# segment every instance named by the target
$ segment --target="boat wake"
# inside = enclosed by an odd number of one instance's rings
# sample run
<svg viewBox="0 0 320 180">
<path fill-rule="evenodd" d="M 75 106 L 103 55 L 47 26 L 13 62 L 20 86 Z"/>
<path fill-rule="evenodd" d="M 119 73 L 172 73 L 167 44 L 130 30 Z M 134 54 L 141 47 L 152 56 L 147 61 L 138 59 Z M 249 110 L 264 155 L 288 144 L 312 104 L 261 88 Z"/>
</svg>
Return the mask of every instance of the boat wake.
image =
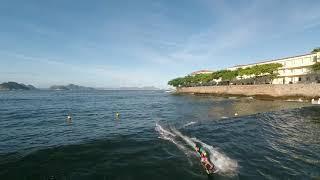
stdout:
<svg viewBox="0 0 320 180">
<path fill-rule="evenodd" d="M 192 125 L 197 123 L 193 121 L 192 121 L 188 123 L 183 126 L 184 127 L 185 127 Z"/>
<path fill-rule="evenodd" d="M 196 138 L 195 137 L 191 138 L 182 134 L 181 132 L 174 128 L 163 128 L 160 124 L 156 123 L 156 125 L 155 130 L 160 134 L 159 138 L 170 141 L 174 144 L 181 150 L 189 157 L 193 154 L 195 158 L 195 150 L 194 150 L 196 143 L 199 143 L 209 152 L 210 156 L 210 160 L 215 166 L 218 171 L 217 173 L 222 175 L 229 176 L 234 176 L 237 174 L 238 166 L 237 162 L 228 157 L 223 153 L 218 151 L 218 149 L 203 142 Z"/>
</svg>

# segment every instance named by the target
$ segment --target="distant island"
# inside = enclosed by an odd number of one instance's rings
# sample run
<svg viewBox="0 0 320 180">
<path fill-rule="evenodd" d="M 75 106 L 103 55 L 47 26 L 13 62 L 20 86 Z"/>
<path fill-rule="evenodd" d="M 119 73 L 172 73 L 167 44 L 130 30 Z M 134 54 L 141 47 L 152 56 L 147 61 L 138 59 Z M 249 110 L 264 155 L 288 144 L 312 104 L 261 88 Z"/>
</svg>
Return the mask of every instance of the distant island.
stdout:
<svg viewBox="0 0 320 180">
<path fill-rule="evenodd" d="M 81 91 L 101 90 L 138 90 L 142 91 L 143 90 L 162 90 L 153 86 L 137 87 L 120 87 L 100 88 L 95 88 L 82 86 L 73 84 L 63 85 L 52 85 L 51 87 L 47 88 L 38 89 L 32 85 L 26 85 L 22 83 L 12 82 L 5 82 L 1 84 L 0 85 L 0 91 L 22 90 L 47 90 L 66 91 L 70 90 Z"/>
<path fill-rule="evenodd" d="M 7 82 L 0 84 L 0 91 L 4 91 L 17 90 L 35 90 L 38 88 L 36 88 L 32 85 L 26 85 L 22 83 L 12 82 Z"/>
<path fill-rule="evenodd" d="M 82 91 L 95 90 L 95 88 L 82 86 L 77 85 L 73 84 L 68 84 L 70 85 L 54 85 L 49 88 L 51 90 L 77 90 Z"/>
</svg>

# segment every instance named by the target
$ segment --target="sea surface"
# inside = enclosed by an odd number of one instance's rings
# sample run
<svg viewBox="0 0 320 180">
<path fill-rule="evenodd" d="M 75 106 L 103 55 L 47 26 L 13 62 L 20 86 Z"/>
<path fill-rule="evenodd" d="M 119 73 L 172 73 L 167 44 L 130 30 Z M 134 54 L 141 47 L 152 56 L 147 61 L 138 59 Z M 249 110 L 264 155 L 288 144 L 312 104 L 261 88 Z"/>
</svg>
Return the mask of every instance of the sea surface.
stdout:
<svg viewBox="0 0 320 180">
<path fill-rule="evenodd" d="M 108 179 L 112 180 L 175 179 L 305 179 L 320 178 L 320 106 L 310 106 L 309 103 L 290 101 L 268 101 L 249 98 L 179 95 L 171 95 L 162 91 L 89 91 L 85 92 L 69 91 L 12 91 L 8 92 L 0 92 L 0 180 L 45 180 L 50 179 L 63 180 Z M 193 147 L 195 143 L 201 144 L 210 153 L 210 159 L 218 169 L 217 173 L 211 176 L 207 176 L 194 152 Z M 72 121 L 66 118 L 68 114 L 72 115 Z M 118 112 L 120 117 L 114 116 Z"/>
</svg>

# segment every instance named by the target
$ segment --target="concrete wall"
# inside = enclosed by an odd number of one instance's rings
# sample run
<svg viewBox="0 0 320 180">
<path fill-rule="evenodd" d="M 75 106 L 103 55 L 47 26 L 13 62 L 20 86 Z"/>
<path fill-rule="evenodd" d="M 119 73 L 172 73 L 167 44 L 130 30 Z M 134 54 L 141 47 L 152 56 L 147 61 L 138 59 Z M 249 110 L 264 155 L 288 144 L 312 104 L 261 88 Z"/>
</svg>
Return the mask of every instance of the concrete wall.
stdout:
<svg viewBox="0 0 320 180">
<path fill-rule="evenodd" d="M 219 86 L 209 86 L 193 87 L 189 87 L 177 88 L 177 93 L 194 93 L 205 94 L 228 95 L 234 95 L 255 96 L 260 96 L 283 97 L 304 97 L 309 99 L 316 98 L 320 97 L 320 84 L 288 84 L 282 85 L 268 84 L 263 85 L 241 85 Z"/>
</svg>

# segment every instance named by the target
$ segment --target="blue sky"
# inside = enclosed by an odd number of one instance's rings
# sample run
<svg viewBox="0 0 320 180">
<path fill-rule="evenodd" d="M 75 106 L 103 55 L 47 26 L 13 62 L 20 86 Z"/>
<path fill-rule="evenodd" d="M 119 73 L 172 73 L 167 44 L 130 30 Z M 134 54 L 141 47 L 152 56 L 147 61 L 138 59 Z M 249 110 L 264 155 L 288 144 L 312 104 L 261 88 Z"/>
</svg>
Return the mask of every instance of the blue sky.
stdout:
<svg viewBox="0 0 320 180">
<path fill-rule="evenodd" d="M 193 71 L 204 69 L 210 69 L 215 70 L 239 64 L 250 63 L 263 60 L 307 53 L 315 47 L 320 46 L 320 1 L 279 0 L 253 1 L 246 0 L 240 1 L 233 0 L 227 1 L 199 0 L 109 0 L 57 0 L 53 1 L 45 0 L 0 0 L 0 82 L 13 81 L 31 84 L 41 87 L 47 87 L 53 84 L 63 84 L 72 83 L 96 87 L 149 86 L 166 87 L 167 81 L 178 76 L 183 76 Z"/>
</svg>

